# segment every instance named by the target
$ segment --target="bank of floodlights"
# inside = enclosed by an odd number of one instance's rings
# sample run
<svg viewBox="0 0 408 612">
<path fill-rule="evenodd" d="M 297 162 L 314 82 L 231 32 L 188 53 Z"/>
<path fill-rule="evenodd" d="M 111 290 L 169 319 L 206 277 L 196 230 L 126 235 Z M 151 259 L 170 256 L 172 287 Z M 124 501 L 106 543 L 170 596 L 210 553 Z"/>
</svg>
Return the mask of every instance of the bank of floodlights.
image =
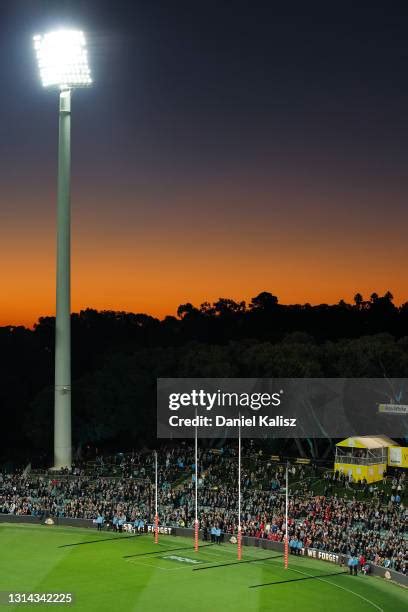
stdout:
<svg viewBox="0 0 408 612">
<path fill-rule="evenodd" d="M 41 80 L 44 87 L 53 86 L 60 88 L 62 90 L 89 86 L 92 82 L 86 46 L 86 40 L 83 32 L 76 30 L 57 30 L 41 35 L 37 35 L 33 37 L 34 46 L 36 53 Z"/>
</svg>

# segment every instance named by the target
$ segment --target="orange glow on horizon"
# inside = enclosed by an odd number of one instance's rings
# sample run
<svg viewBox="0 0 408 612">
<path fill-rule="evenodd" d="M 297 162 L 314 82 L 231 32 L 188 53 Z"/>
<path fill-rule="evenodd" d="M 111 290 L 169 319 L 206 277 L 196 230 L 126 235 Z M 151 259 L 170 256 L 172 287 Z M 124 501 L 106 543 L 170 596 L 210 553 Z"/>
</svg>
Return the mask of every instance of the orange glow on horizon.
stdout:
<svg viewBox="0 0 408 612">
<path fill-rule="evenodd" d="M 139 201 L 134 205 L 111 204 L 104 199 L 84 202 L 80 199 L 73 202 L 72 261 L 72 312 L 87 308 L 140 312 L 161 318 L 167 315 L 175 316 L 178 305 L 189 301 L 198 307 L 204 301 L 212 302 L 222 297 L 248 301 L 263 290 L 278 295 L 280 303 L 336 303 L 341 299 L 351 302 L 355 293 L 360 291 L 366 299 L 374 291 L 381 294 L 390 289 L 397 304 L 408 300 L 408 280 L 405 269 L 406 253 L 405 224 L 388 218 L 385 202 L 382 216 L 372 216 L 369 209 L 350 216 L 352 204 L 327 207 L 323 195 L 320 202 L 304 195 L 294 203 L 287 193 L 256 194 L 258 205 L 249 207 L 249 197 L 229 196 L 229 206 L 223 206 L 223 192 L 217 197 L 205 188 L 199 198 L 194 199 L 194 209 L 188 196 L 167 202 L 166 210 L 158 211 L 150 201 Z M 47 214 L 5 218 L 0 246 L 0 270 L 2 281 L 0 300 L 0 325 L 33 325 L 40 316 L 53 315 L 55 311 L 55 220 L 50 206 Z"/>
<path fill-rule="evenodd" d="M 373 237 L 371 249 L 367 244 L 363 249 L 361 237 L 354 249 L 342 250 L 340 236 L 323 247 L 315 240 L 299 242 L 296 234 L 285 243 L 259 231 L 256 241 L 244 238 L 232 230 L 228 235 L 214 236 L 211 245 L 206 246 L 198 233 L 189 237 L 188 241 L 180 235 L 157 234 L 153 241 L 147 237 L 143 240 L 131 241 L 115 236 L 100 235 L 102 245 L 97 239 L 87 244 L 74 242 L 72 268 L 72 311 L 76 312 L 87 307 L 103 310 L 119 310 L 144 313 L 161 318 L 167 315 L 175 315 L 179 304 L 190 302 L 197 306 L 206 301 L 214 301 L 221 297 L 227 297 L 237 300 L 247 300 L 265 290 L 277 295 L 281 303 L 336 303 L 342 298 L 350 302 L 357 290 L 367 298 L 374 291 L 381 294 L 389 289 L 393 292 L 396 302 L 405 301 L 408 291 L 408 283 L 403 264 L 403 245 L 395 245 L 392 254 Z M 53 315 L 55 298 L 54 245 L 50 239 L 36 253 L 31 243 L 24 255 L 14 258 L 2 271 L 2 281 L 7 290 L 3 292 L 0 301 L 0 325 L 21 324 L 31 327 L 39 316 Z M 378 258 L 375 270 L 369 270 L 372 264 L 370 252 L 374 247 Z M 401 261 L 401 267 L 392 266 L 395 256 Z"/>
</svg>

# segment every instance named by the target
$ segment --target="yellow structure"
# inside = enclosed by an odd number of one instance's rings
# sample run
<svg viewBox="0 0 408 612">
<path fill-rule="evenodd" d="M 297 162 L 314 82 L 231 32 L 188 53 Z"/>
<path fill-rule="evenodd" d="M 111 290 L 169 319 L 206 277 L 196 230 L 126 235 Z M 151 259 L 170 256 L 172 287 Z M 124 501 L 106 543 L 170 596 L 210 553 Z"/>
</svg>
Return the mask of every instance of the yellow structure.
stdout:
<svg viewBox="0 0 408 612">
<path fill-rule="evenodd" d="M 393 446 L 388 449 L 388 465 L 391 467 L 408 468 L 408 447 Z"/>
<path fill-rule="evenodd" d="M 335 459 L 334 470 L 344 473 L 347 476 L 352 476 L 354 482 L 365 480 L 369 483 L 377 482 L 382 479 L 384 473 L 387 469 L 389 448 L 398 446 L 395 442 L 386 436 L 361 436 L 348 438 L 336 444 L 336 455 Z"/>
</svg>

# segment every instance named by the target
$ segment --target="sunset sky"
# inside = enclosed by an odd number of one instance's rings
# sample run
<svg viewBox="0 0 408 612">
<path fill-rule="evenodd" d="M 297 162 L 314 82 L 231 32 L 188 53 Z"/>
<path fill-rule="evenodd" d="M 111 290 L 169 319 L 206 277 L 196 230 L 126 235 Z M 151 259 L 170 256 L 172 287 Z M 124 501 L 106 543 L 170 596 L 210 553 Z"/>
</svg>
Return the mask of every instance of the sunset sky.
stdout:
<svg viewBox="0 0 408 612">
<path fill-rule="evenodd" d="M 144 312 L 158 316 L 175 313 L 179 304 L 189 301 L 197 305 L 223 297 L 247 300 L 263 290 L 272 291 L 282 303 L 329 302 L 391 290 L 398 303 L 408 300 L 408 13 L 382 3 L 338 3 L 339 11 L 328 3 L 291 3 L 226 1 L 193 2 L 156 0 L 3 1 L 0 5 L 0 279 L 0 324 L 32 324 L 42 315 L 54 315 L 57 134 L 57 92 L 43 89 L 38 79 L 31 35 L 56 27 L 79 27 L 87 33 L 95 86 L 73 93 L 72 182 L 72 311 L 87 307 Z"/>
</svg>

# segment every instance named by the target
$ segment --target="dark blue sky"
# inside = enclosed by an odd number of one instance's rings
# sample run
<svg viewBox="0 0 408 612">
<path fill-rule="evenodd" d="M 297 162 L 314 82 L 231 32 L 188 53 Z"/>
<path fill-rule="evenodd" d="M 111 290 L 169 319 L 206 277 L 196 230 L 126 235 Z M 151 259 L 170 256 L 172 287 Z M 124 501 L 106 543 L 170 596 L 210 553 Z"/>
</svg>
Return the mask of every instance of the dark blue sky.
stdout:
<svg viewBox="0 0 408 612">
<path fill-rule="evenodd" d="M 92 305 L 166 313 L 185 300 L 198 301 L 224 294 L 246 299 L 256 290 L 270 289 L 286 300 L 318 302 L 351 297 L 355 290 L 393 290 L 399 300 L 407 297 L 408 284 L 404 273 L 408 150 L 408 44 L 408 10 L 402 3 L 364 2 L 325 3 L 133 1 L 2 1 L 0 9 L 0 71 L 2 76 L 0 146 L 2 175 L 0 198 L 4 229 L 2 258 L 8 260 L 5 276 L 9 299 L 0 305 L 0 321 L 14 317 L 27 321 L 53 310 L 52 272 L 56 157 L 56 95 L 40 87 L 30 40 L 34 33 L 61 26 L 79 27 L 87 33 L 95 86 L 74 93 L 73 140 L 73 190 L 74 256 L 78 282 L 73 307 Z M 31 251 L 37 248 L 36 283 L 41 295 L 26 316 L 15 279 L 25 280 Z M 106 282 L 106 247 L 112 266 L 108 275 L 120 278 L 116 284 Z M 316 279 L 309 291 L 303 280 L 305 275 Z M 89 276 L 98 279 L 88 293 Z M 380 260 L 378 265 L 365 254 L 369 252 Z M 162 269 L 164 260 L 173 262 L 170 269 Z"/>
</svg>

